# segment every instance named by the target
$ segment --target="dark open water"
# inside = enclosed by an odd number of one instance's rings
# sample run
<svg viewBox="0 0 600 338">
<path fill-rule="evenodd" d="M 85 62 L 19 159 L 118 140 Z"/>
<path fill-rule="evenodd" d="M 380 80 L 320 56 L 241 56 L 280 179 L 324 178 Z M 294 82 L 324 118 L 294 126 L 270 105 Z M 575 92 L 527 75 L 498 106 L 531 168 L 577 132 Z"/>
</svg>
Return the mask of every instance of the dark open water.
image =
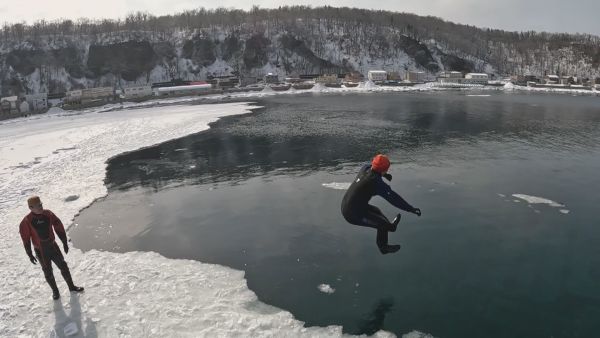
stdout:
<svg viewBox="0 0 600 338">
<path fill-rule="evenodd" d="M 109 195 L 82 212 L 70 234 L 78 248 L 118 251 L 145 250 L 158 252 L 168 257 L 194 259 L 245 270 L 249 286 L 263 302 L 288 310 L 309 325 L 343 325 L 345 333 L 372 333 L 382 328 L 400 335 L 416 329 L 441 337 L 592 337 L 600 334 L 600 174 L 600 98 L 527 94 L 446 92 L 442 93 L 279 96 L 262 100 L 253 114 L 222 119 L 205 132 L 113 158 L 109 163 L 106 177 Z M 343 191 L 324 187 L 323 183 L 350 183 L 361 163 L 370 159 L 378 150 L 392 157 L 393 188 L 424 213 L 421 218 L 405 214 L 397 232 L 390 235 L 390 243 L 403 245 L 396 255 L 381 256 L 376 248 L 374 230 L 346 224 L 339 212 Z M 529 203 L 511 194 L 524 194 L 553 200 L 563 207 Z M 372 201 L 392 219 L 396 211 L 379 198 Z M 328 284 L 336 291 L 329 295 L 318 290 L 319 284 Z"/>
</svg>

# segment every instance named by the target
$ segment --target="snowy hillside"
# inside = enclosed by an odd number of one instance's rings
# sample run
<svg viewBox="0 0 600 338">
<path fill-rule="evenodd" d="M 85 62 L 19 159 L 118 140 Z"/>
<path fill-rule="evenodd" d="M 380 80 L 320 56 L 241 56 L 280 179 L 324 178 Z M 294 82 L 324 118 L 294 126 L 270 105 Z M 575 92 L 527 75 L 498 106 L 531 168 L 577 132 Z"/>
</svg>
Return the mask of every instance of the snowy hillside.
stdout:
<svg viewBox="0 0 600 338">
<path fill-rule="evenodd" d="M 173 16 L 155 17 L 140 12 L 123 20 L 94 22 L 83 20 L 51 23 L 43 22 L 30 26 L 17 25 L 3 27 L 0 42 L 0 92 L 1 96 L 24 93 L 47 92 L 54 93 L 83 87 L 123 85 L 164 81 L 174 78 L 201 80 L 210 75 L 238 74 L 243 77 L 260 77 L 268 72 L 276 72 L 282 77 L 289 75 L 358 71 L 364 74 L 372 68 L 402 73 L 408 70 L 422 70 L 432 75 L 441 70 L 471 71 L 504 74 L 532 74 L 557 73 L 590 77 L 599 76 L 600 40 L 596 36 L 539 33 L 513 33 L 454 24 L 436 18 L 389 12 L 327 7 L 321 8 L 286 7 L 275 10 L 255 9 L 249 12 L 236 10 L 192 11 Z"/>
</svg>

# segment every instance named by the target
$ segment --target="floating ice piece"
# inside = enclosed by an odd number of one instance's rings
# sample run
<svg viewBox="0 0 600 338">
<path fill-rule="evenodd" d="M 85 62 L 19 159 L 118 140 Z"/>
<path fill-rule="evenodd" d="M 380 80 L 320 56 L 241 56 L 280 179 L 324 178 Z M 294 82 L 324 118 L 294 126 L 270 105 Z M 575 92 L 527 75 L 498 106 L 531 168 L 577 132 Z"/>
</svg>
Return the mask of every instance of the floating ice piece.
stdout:
<svg viewBox="0 0 600 338">
<path fill-rule="evenodd" d="M 329 285 L 327 284 L 320 284 L 318 287 L 319 291 L 320 291 L 327 294 L 333 294 L 335 291 L 336 290 Z"/>
<path fill-rule="evenodd" d="M 337 190 L 346 190 L 350 187 L 351 183 L 349 182 L 333 182 L 331 183 L 322 183 L 322 185 L 323 187 Z"/>
<path fill-rule="evenodd" d="M 564 214 L 568 214 L 570 211 L 571 210 L 565 209 L 561 209 L 558 211 Z"/>
<path fill-rule="evenodd" d="M 545 198 L 534 196 L 522 194 L 513 194 L 512 196 L 526 201 L 527 202 L 531 204 L 546 204 L 552 207 L 565 207 L 565 205 L 563 205 L 557 202 Z"/>
</svg>

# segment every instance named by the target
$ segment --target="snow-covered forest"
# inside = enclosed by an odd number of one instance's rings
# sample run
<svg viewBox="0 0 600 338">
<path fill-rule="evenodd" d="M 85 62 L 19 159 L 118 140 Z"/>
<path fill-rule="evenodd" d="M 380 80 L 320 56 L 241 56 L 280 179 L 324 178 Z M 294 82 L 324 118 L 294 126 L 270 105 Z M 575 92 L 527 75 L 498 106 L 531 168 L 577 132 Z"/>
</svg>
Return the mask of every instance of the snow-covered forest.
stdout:
<svg viewBox="0 0 600 338">
<path fill-rule="evenodd" d="M 269 72 L 277 72 L 280 76 L 321 73 L 366 72 L 372 68 L 402 73 L 408 70 L 421 70 L 433 75 L 442 70 L 486 72 L 500 75 L 545 74 L 575 75 L 585 77 L 600 76 L 600 38 L 592 35 L 555 34 L 532 32 L 510 32 L 451 23 L 438 18 L 403 13 L 346 8 L 296 6 L 267 9 L 256 7 L 249 11 L 231 9 L 193 10 L 170 16 L 155 16 L 145 13 L 133 13 L 122 19 L 97 21 L 84 19 L 49 22 L 39 21 L 31 25 L 19 24 L 4 25 L 0 31 L 0 96 L 41 92 L 56 93 L 84 87 L 141 84 L 178 78 L 200 80 L 213 76 L 234 74 L 243 77 L 259 77 Z"/>
</svg>

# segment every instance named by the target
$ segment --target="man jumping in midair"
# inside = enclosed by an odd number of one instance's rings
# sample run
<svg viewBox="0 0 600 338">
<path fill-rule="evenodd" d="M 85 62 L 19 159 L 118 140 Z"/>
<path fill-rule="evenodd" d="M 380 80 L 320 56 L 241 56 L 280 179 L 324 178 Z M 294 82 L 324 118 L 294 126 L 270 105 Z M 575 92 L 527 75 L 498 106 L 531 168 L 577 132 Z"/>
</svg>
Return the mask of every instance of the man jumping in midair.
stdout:
<svg viewBox="0 0 600 338">
<path fill-rule="evenodd" d="M 377 229 L 377 244 L 382 254 L 392 253 L 400 250 L 400 245 L 388 245 L 388 232 L 395 232 L 401 217 L 401 213 L 397 215 L 393 222 L 389 221 L 379 208 L 369 204 L 370 199 L 376 195 L 380 196 L 396 207 L 402 210 L 421 216 L 421 209 L 415 208 L 405 201 L 401 196 L 394 192 L 388 184 L 383 181 L 382 176 L 391 181 L 392 177 L 387 172 L 390 166 L 390 162 L 387 156 L 383 155 L 376 155 L 373 159 L 371 164 L 365 164 L 360 170 L 357 176 L 349 188 L 344 196 L 341 207 L 344 218 L 351 224 L 370 227 Z"/>
</svg>

